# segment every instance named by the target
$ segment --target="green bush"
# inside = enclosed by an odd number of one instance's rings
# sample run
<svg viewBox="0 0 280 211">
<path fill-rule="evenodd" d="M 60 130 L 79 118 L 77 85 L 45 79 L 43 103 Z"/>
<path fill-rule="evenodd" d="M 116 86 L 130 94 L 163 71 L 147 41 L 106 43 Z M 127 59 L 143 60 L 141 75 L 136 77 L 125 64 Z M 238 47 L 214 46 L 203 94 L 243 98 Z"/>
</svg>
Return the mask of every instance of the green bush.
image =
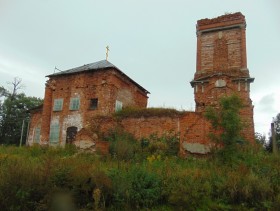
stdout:
<svg viewBox="0 0 280 211">
<path fill-rule="evenodd" d="M 172 205 L 178 209 L 188 208 L 188 210 L 195 210 L 199 209 L 206 208 L 211 201 L 211 195 L 212 189 L 211 184 L 206 175 L 202 175 L 198 176 L 196 175 L 202 173 L 199 169 L 193 172 L 186 175 L 179 175 L 179 177 L 172 177 L 169 182 L 167 189 L 169 190 L 167 194 L 168 202 Z"/>
<path fill-rule="evenodd" d="M 132 160 L 135 156 L 136 153 L 140 152 L 140 145 L 137 141 L 132 135 L 121 130 L 114 130 L 116 131 L 111 131 L 111 133 L 105 138 L 110 142 L 110 146 L 109 151 L 111 155 L 119 161 L 127 161 Z"/>
<path fill-rule="evenodd" d="M 161 182 L 159 176 L 154 173 L 151 173 L 144 170 L 140 168 L 133 168 L 130 172 L 131 188 L 130 188 L 128 193 L 130 198 L 130 201 L 137 207 L 151 207 L 157 204 L 161 196 Z"/>
<path fill-rule="evenodd" d="M 175 109 L 169 108 L 128 108 L 124 108 L 124 109 L 119 111 L 115 113 L 115 117 L 120 118 L 136 118 L 147 117 L 145 118 L 154 117 L 178 117 L 186 113 L 186 111 L 179 111 Z"/>
<path fill-rule="evenodd" d="M 1 210 L 34 210 L 36 203 L 44 194 L 48 192 L 48 190 L 44 182 L 42 174 L 39 169 L 40 165 L 31 159 L 24 159 L 18 155 L 7 155 L 4 159 L 0 157 L 0 198 L 1 196 L 0 204 Z"/>
<path fill-rule="evenodd" d="M 143 140 L 149 143 L 147 145 L 141 148 L 146 148 L 147 151 L 151 154 L 169 156 L 177 156 L 179 152 L 179 135 L 177 134 L 173 131 L 170 131 L 161 136 L 154 134 L 149 137 L 150 138 Z M 142 139 L 142 141 L 141 144 L 143 141 Z"/>
<path fill-rule="evenodd" d="M 115 207 L 123 208 L 127 205 L 136 208 L 151 207 L 157 204 L 161 196 L 161 184 L 159 176 L 154 173 L 147 172 L 147 171 L 141 168 L 131 168 L 128 172 L 119 170 L 114 170 L 110 172 L 110 176 L 113 182 L 113 201 Z"/>
</svg>

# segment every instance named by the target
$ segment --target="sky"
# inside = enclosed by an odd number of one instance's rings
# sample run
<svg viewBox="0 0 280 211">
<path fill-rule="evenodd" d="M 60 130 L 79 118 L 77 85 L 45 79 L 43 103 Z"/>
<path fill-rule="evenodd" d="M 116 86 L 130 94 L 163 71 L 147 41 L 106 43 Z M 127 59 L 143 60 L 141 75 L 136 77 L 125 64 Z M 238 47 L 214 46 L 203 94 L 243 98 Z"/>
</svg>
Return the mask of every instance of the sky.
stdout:
<svg viewBox="0 0 280 211">
<path fill-rule="evenodd" d="M 255 82 L 251 86 L 251 97 L 254 107 L 255 131 L 261 133 L 268 133 L 272 118 L 280 112 L 280 82 L 278 78 L 280 70 L 280 0 L 236 0 L 232 1 L 214 0 L 140 0 L 80 0 L 0 0 L 0 86 L 8 87 L 7 82 L 12 81 L 15 76 L 21 78 L 25 87 L 24 92 L 29 96 L 44 97 L 45 76 L 54 72 L 55 68 L 64 70 L 105 59 L 106 45 L 110 46 L 109 61 L 150 92 L 148 107 L 164 107 L 188 110 L 194 110 L 195 105 L 193 91 L 189 83 L 193 78 L 196 69 L 196 21 L 205 18 L 213 18 L 228 13 L 241 12 L 246 16 L 247 28 L 247 62 L 251 77 L 255 77 Z"/>
</svg>

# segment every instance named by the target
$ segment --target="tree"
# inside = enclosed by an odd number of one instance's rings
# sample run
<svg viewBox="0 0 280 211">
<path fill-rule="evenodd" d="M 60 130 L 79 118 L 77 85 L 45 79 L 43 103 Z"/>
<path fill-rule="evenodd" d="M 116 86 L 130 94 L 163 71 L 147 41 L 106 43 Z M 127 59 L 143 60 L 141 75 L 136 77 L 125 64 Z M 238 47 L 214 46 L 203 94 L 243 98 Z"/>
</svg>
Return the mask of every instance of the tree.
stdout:
<svg viewBox="0 0 280 211">
<path fill-rule="evenodd" d="M 0 108 L 0 144 L 19 144 L 21 134 L 22 124 L 24 120 L 27 123 L 29 119 L 29 115 L 28 110 L 41 104 L 42 104 L 42 99 L 34 97 L 28 97 L 23 93 L 19 93 L 19 90 L 23 87 L 21 79 L 15 78 L 13 82 L 9 83 L 12 85 L 12 91 L 7 91 L 5 88 L 1 87 L 0 94 L 5 97 L 3 103 Z M 25 139 L 26 133 L 24 133 L 24 141 Z M 25 129 L 26 132 L 26 128 Z"/>
<path fill-rule="evenodd" d="M 276 139 L 278 144 L 278 148 L 280 148 L 280 113 L 278 113 L 276 117 L 274 119 L 275 127 L 276 135 Z"/>
<path fill-rule="evenodd" d="M 266 138 L 265 134 L 260 134 L 262 133 L 255 132 L 255 139 L 256 143 L 258 143 L 264 147 L 265 147 L 266 143 Z"/>
<path fill-rule="evenodd" d="M 280 149 L 280 113 L 278 113 L 274 119 L 274 124 L 275 130 L 276 140 L 279 151 Z M 268 141 L 265 146 L 265 148 L 268 152 L 272 152 L 272 133 L 271 136 L 270 136 Z"/>
<path fill-rule="evenodd" d="M 214 130 L 215 131 L 209 135 L 215 141 L 222 144 L 226 147 L 233 146 L 237 143 L 244 141 L 241 134 L 242 124 L 241 119 L 239 113 L 240 110 L 243 106 L 241 99 L 235 95 L 231 95 L 233 96 L 222 97 L 219 102 L 219 106 L 217 108 L 209 107 L 206 109 L 205 116 L 211 123 Z"/>
<path fill-rule="evenodd" d="M 8 95 L 8 91 L 2 86 L 0 86 L 0 112 L 2 111 L 2 99 L 1 98 L 3 98 Z"/>
<path fill-rule="evenodd" d="M 8 92 L 3 86 L 0 86 L 0 98 L 6 96 L 7 96 Z"/>
</svg>

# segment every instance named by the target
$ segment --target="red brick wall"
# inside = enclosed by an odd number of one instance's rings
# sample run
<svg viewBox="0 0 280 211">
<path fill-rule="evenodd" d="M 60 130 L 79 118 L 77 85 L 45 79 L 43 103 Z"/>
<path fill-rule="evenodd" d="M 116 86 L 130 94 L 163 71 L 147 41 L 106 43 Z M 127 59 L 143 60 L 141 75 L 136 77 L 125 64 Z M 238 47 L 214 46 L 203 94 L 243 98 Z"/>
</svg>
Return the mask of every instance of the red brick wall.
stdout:
<svg viewBox="0 0 280 211">
<path fill-rule="evenodd" d="M 171 132 L 171 131 L 176 133 L 181 131 L 180 130 L 180 118 L 172 117 L 152 117 L 148 118 L 128 118 L 121 120 L 121 124 L 125 131 L 126 131 L 134 135 L 137 139 L 144 138 L 148 138 L 150 135 L 155 134 L 160 137 L 167 133 Z"/>
<path fill-rule="evenodd" d="M 102 117 L 94 118 L 88 122 L 87 130 L 89 134 L 89 136 L 93 137 L 97 134 L 105 134 L 112 130 L 119 128 L 131 134 L 138 139 L 144 138 L 148 138 L 152 135 L 156 135 L 159 137 L 170 134 L 178 134 L 180 141 L 180 153 L 182 156 L 186 156 L 188 152 L 183 147 L 183 143 L 196 143 L 204 145 L 211 146 L 211 143 L 208 137 L 210 125 L 205 119 L 201 113 L 193 112 L 188 112 L 182 116 L 174 117 L 166 116 L 162 117 L 150 116 L 152 117 L 132 118 L 127 118 L 119 119 L 111 117 Z"/>
<path fill-rule="evenodd" d="M 44 105 L 43 103 L 42 117 L 41 134 L 41 140 L 39 140 L 43 143 L 47 143 L 49 138 L 50 126 L 51 115 L 52 107 L 52 92 L 53 86 L 50 81 L 47 81 L 45 88 Z"/>
<path fill-rule="evenodd" d="M 180 154 L 184 156 L 185 154 L 186 156 L 187 152 L 183 147 L 185 142 L 186 143 L 197 143 L 205 145 L 210 147 L 211 146 L 211 142 L 208 136 L 208 135 L 210 131 L 210 125 L 208 121 L 203 117 L 202 113 L 194 112 L 189 112 L 180 119 Z"/>
<path fill-rule="evenodd" d="M 230 30 L 223 30 L 204 33 L 200 33 L 198 36 L 198 44 L 199 48 L 197 49 L 199 58 L 198 57 L 197 71 L 194 78 L 199 78 L 210 72 L 216 71 L 223 72 L 235 70 L 239 70 L 243 68 L 247 68 L 246 63 L 242 61 L 242 57 L 243 53 L 246 49 L 245 48 L 243 52 L 243 43 L 242 44 L 243 36 L 243 29 L 239 28 L 235 28 Z M 240 73 L 245 75 L 249 73 L 245 71 Z"/>
</svg>

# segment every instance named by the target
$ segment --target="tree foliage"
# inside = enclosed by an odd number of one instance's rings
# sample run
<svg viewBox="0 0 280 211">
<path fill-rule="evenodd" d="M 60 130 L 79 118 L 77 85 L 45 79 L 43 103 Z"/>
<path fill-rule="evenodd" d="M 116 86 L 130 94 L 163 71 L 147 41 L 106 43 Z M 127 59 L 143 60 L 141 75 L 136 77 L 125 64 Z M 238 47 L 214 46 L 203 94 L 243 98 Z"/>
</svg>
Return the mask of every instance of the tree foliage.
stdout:
<svg viewBox="0 0 280 211">
<path fill-rule="evenodd" d="M 0 97 L 8 96 L 7 95 L 8 93 L 6 89 L 2 86 L 0 86 Z"/>
<path fill-rule="evenodd" d="M 276 139 L 278 144 L 278 148 L 280 148 L 280 113 L 278 113 L 276 117 L 274 119 L 275 127 L 276 135 Z"/>
<path fill-rule="evenodd" d="M 263 134 L 256 132 L 255 135 L 255 139 L 256 143 L 257 143 L 265 147 L 266 143 L 266 138 L 265 134 Z"/>
<path fill-rule="evenodd" d="M 23 86 L 22 85 L 21 79 L 15 78 L 13 82 L 9 83 L 12 85 L 11 91 L 8 90 L 1 86 L 0 89 L 0 96 L 4 97 L 3 103 L 0 104 L 0 144 L 19 144 L 21 132 L 23 121 L 26 123 L 29 121 L 29 115 L 28 110 L 41 104 L 42 104 L 42 99 L 35 97 L 27 97 L 24 93 L 20 92 Z M 26 133 L 27 125 L 25 124 L 23 141 L 26 137 Z"/>
<path fill-rule="evenodd" d="M 235 95 L 224 97 L 220 99 L 218 108 L 210 107 L 207 108 L 205 114 L 206 118 L 211 122 L 214 132 L 209 135 L 216 141 L 223 144 L 223 145 L 228 146 L 233 145 L 242 140 L 241 134 L 242 124 L 241 119 L 239 113 L 240 109 L 243 107 L 241 99 Z"/>
<path fill-rule="evenodd" d="M 278 148 L 279 151 L 280 149 L 280 113 L 278 113 L 274 119 L 274 124 L 275 130 L 276 140 Z M 268 152 L 272 152 L 272 136 L 270 136 L 268 141 L 265 145 L 265 148 Z"/>
</svg>

